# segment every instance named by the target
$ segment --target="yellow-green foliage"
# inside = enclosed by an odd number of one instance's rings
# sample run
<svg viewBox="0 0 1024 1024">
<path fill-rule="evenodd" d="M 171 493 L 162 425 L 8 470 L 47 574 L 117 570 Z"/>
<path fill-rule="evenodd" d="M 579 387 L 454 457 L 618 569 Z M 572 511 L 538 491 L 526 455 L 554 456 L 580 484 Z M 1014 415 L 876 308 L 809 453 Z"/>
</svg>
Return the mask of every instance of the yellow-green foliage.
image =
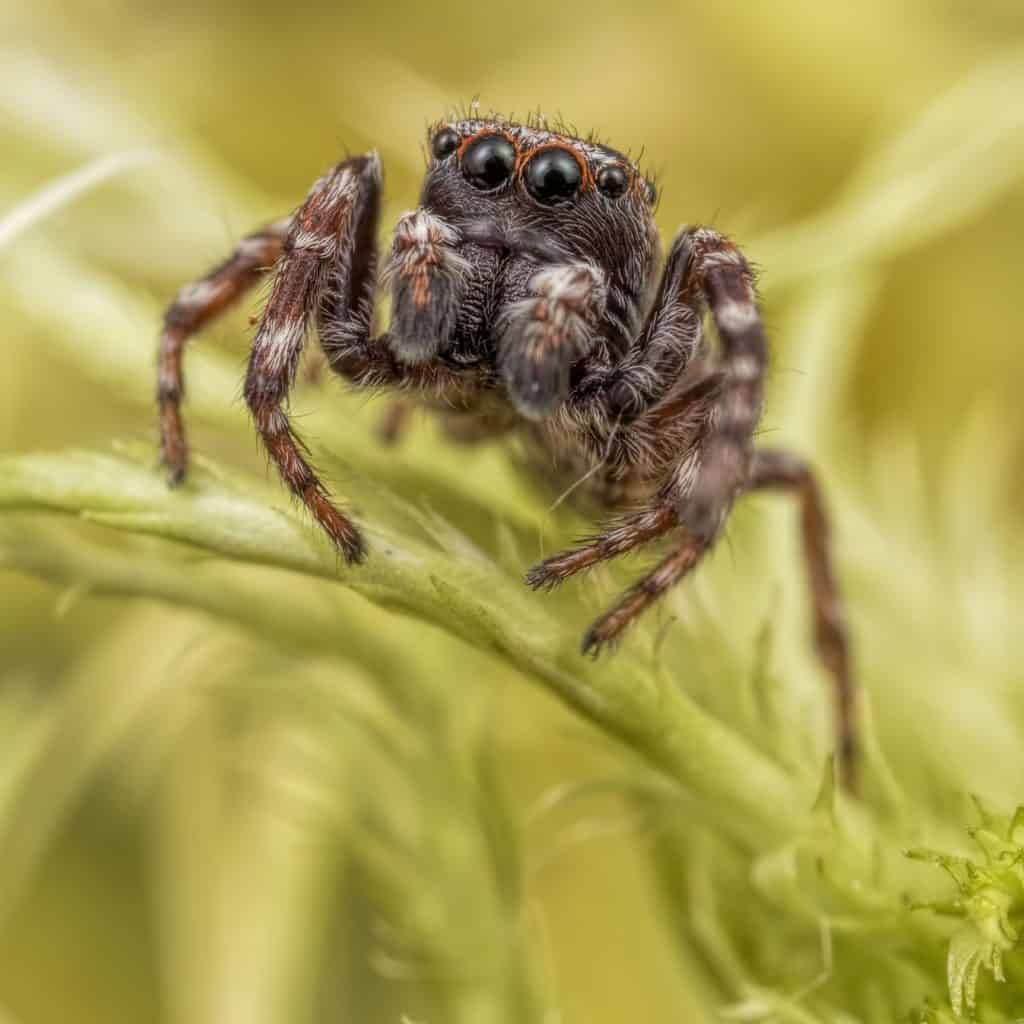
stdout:
<svg viewBox="0 0 1024 1024">
<path fill-rule="evenodd" d="M 1016 3 L 742 3 L 554 4 L 195 5 L 36 2 L 4 13 L 0 51 L 0 300 L 4 330 L 0 410 L 0 1023 L 378 1021 L 543 1024 L 740 1020 L 791 1024 L 1020 1019 L 1024 1014 L 1024 680 L 1020 245 L 1024 229 L 1024 16 Z M 472 94 L 509 113 L 539 106 L 647 154 L 661 181 L 660 226 L 707 219 L 738 237 L 760 267 L 774 363 L 763 436 L 812 456 L 828 489 L 864 695 L 865 783 L 861 802 L 834 791 L 826 682 L 811 653 L 793 511 L 781 497 L 746 501 L 714 558 L 631 634 L 617 655 L 592 664 L 577 654 L 581 630 L 641 563 L 606 568 L 552 596 L 526 592 L 522 570 L 587 527 L 535 489 L 506 448 L 452 449 L 423 421 L 397 451 L 378 446 L 373 427 L 384 406 L 330 382 L 299 385 L 293 405 L 318 463 L 365 524 L 373 552 L 364 568 L 347 570 L 265 470 L 238 396 L 249 306 L 188 351 L 188 412 L 197 456 L 189 485 L 169 493 L 155 465 L 154 348 L 161 307 L 179 284 L 217 259 L 240 232 L 289 208 L 340 151 L 379 147 L 388 172 L 386 220 L 414 202 L 424 125 Z"/>
</svg>

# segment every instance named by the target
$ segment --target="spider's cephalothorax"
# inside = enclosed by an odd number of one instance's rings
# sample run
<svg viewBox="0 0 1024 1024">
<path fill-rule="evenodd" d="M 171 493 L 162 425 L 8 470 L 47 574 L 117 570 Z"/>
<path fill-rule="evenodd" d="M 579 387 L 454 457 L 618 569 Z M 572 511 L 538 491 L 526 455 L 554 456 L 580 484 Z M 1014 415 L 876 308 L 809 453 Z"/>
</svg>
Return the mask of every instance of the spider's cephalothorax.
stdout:
<svg viewBox="0 0 1024 1024">
<path fill-rule="evenodd" d="M 640 326 L 658 256 L 658 239 L 651 212 L 653 189 L 623 155 L 611 149 L 534 127 L 486 121 L 464 121 L 436 127 L 431 140 L 431 158 L 418 211 L 400 225 L 396 249 L 384 278 L 392 283 L 393 307 L 390 347 L 399 361 L 415 363 L 436 355 L 451 366 L 486 366 L 500 375 L 506 396 L 519 414 L 535 420 L 551 415 L 568 396 L 573 369 L 582 369 L 587 357 L 622 358 Z M 443 288 L 426 304 L 423 287 L 416 291 L 418 251 L 412 245 L 430 233 L 459 242 L 448 265 Z M 405 237 L 413 244 L 401 250 Z"/>
<path fill-rule="evenodd" d="M 429 161 L 419 206 L 399 219 L 388 255 L 378 273 L 377 236 L 382 168 L 375 153 L 347 159 L 316 181 L 298 212 L 240 241 L 230 259 L 181 292 L 166 314 L 160 347 L 158 396 L 163 456 L 173 483 L 184 479 L 187 455 L 180 412 L 183 344 L 269 271 L 274 278 L 251 354 L 244 393 L 264 445 L 284 480 L 350 562 L 363 557 L 362 534 L 324 489 L 289 421 L 286 402 L 306 336 L 314 327 L 330 367 L 359 388 L 400 389 L 441 416 L 451 437 L 468 441 L 517 430 L 551 482 L 606 508 L 617 517 L 578 547 L 546 559 L 526 574 L 531 587 L 546 587 L 659 537 L 674 537 L 667 556 L 586 632 L 583 650 L 595 653 L 691 569 L 714 542 L 737 496 L 772 487 L 798 494 L 813 598 L 817 646 L 836 684 L 838 745 L 847 782 L 854 770 L 854 693 L 841 606 L 828 551 L 827 521 L 816 481 L 806 464 L 791 453 L 754 448 L 767 352 L 750 269 L 736 244 L 709 228 L 682 228 L 659 271 L 660 246 L 653 218 L 654 187 L 623 153 L 539 123 L 519 124 L 493 117 L 436 123 L 428 137 Z M 374 295 L 379 284 L 391 293 L 392 317 L 386 333 L 373 331 Z M 717 347 L 707 340 L 704 323 L 708 311 L 716 329 Z"/>
</svg>

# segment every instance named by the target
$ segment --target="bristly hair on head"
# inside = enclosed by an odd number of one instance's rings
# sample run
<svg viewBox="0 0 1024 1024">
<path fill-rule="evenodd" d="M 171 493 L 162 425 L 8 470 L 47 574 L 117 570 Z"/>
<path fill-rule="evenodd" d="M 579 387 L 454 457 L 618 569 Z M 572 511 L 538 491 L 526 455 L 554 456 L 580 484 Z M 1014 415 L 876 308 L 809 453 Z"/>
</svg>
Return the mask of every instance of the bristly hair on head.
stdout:
<svg viewBox="0 0 1024 1024">
<path fill-rule="evenodd" d="M 443 117 L 426 122 L 427 149 L 423 152 L 429 165 L 429 139 L 443 125 L 450 122 L 469 121 L 480 121 L 502 126 L 519 124 L 531 130 L 556 134 L 578 139 L 589 145 L 605 148 L 622 154 L 648 182 L 655 191 L 655 206 L 660 199 L 659 172 L 646 170 L 642 164 L 646 149 L 642 147 L 634 158 L 632 147 L 621 151 L 612 145 L 598 129 L 591 129 L 584 134 L 574 122 L 568 121 L 560 111 L 552 115 L 545 113 L 539 105 L 534 109 L 527 112 L 522 120 L 517 120 L 514 112 L 504 113 L 492 107 L 482 108 L 479 97 L 475 95 L 469 101 L 457 101 L 450 106 Z"/>
</svg>

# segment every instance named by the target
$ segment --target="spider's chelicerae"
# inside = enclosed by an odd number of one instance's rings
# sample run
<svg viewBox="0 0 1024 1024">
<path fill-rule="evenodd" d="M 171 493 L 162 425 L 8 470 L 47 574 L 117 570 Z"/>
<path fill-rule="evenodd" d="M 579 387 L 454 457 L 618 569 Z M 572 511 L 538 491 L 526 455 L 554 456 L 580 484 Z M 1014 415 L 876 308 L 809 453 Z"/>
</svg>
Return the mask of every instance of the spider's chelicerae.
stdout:
<svg viewBox="0 0 1024 1024">
<path fill-rule="evenodd" d="M 849 784 L 854 770 L 854 692 L 840 600 L 829 555 L 827 522 L 818 486 L 805 461 L 790 452 L 755 447 L 752 440 L 761 410 L 767 349 L 749 264 L 733 242 L 710 228 L 685 228 L 676 235 L 659 275 L 660 243 L 653 217 L 654 189 L 630 160 L 617 150 L 537 122 L 518 124 L 494 116 L 435 124 L 419 207 L 401 216 L 379 279 L 377 242 L 382 171 L 376 153 L 345 159 L 315 182 L 298 212 L 243 239 L 226 262 L 181 292 L 166 314 L 159 350 L 159 401 L 163 458 L 173 484 L 185 477 L 187 453 L 181 417 L 183 346 L 269 271 L 274 278 L 250 356 L 244 398 L 279 475 L 351 563 L 361 560 L 365 548 L 359 528 L 328 494 L 288 419 L 286 402 L 306 336 L 314 327 L 330 367 L 358 388 L 399 390 L 437 413 L 454 439 L 476 440 L 516 431 L 551 482 L 615 515 L 598 533 L 531 568 L 525 579 L 533 588 L 549 588 L 590 567 L 662 537 L 672 536 L 667 555 L 585 633 L 583 651 L 596 653 L 696 565 L 718 536 L 734 501 L 744 493 L 769 489 L 788 491 L 800 501 L 818 649 L 834 681 L 840 761 Z M 379 283 L 391 292 L 392 316 L 388 332 L 373 334 L 374 293 Z M 718 343 L 710 345 L 703 325 L 708 310 Z"/>
</svg>

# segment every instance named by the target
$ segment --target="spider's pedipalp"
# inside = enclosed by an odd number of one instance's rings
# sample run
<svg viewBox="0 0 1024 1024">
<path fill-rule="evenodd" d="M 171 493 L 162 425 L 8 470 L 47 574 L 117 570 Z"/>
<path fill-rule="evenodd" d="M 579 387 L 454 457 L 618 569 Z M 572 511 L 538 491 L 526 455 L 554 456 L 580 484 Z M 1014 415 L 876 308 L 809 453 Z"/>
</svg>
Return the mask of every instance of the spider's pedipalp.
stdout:
<svg viewBox="0 0 1024 1024">
<path fill-rule="evenodd" d="M 521 414 L 531 419 L 541 419 L 551 414 L 568 395 L 570 367 L 587 355 L 594 342 L 593 330 L 605 309 L 607 295 L 604 276 L 596 266 L 584 261 L 552 266 L 536 273 L 530 281 L 531 297 L 515 303 L 504 311 L 498 323 L 498 366 L 510 399 Z"/>
<path fill-rule="evenodd" d="M 392 291 L 392 319 L 388 345 L 401 363 L 416 364 L 430 361 L 452 335 L 470 267 L 468 262 L 454 248 L 460 237 L 458 232 L 441 218 L 422 208 L 405 213 L 396 224 L 392 253 L 383 275 L 384 284 Z"/>
</svg>

